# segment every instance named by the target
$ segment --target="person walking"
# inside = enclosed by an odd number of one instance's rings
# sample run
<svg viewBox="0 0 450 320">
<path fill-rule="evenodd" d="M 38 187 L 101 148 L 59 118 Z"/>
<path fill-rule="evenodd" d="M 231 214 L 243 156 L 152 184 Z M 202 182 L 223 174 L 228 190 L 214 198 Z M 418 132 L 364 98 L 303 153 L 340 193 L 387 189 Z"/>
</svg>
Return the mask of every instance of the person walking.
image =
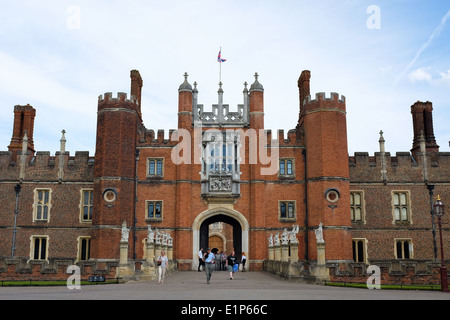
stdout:
<svg viewBox="0 0 450 320">
<path fill-rule="evenodd" d="M 217 251 L 215 254 L 215 269 L 216 271 L 220 271 L 221 268 L 221 264 L 222 256 L 221 252 Z"/>
<path fill-rule="evenodd" d="M 226 265 L 227 255 L 223 250 L 222 255 L 221 270 L 223 271 L 227 270 Z"/>
<path fill-rule="evenodd" d="M 166 270 L 168 266 L 168 259 L 166 255 L 164 250 L 162 250 L 160 255 L 157 260 L 158 270 L 158 279 L 159 279 L 158 283 L 163 283 L 165 276 Z"/>
<path fill-rule="evenodd" d="M 204 262 L 206 267 L 206 276 L 207 284 L 210 284 L 210 280 L 212 273 L 214 269 L 214 263 L 215 257 L 214 253 L 212 253 L 210 248 L 207 248 L 207 251 L 204 256 L 203 259 Z"/>
<path fill-rule="evenodd" d="M 203 254 L 203 249 L 202 247 L 198 253 L 199 262 L 198 267 L 198 272 L 202 271 L 200 269 L 202 265 L 203 267 L 203 271 L 205 271 L 205 264 L 203 258 L 204 252 Z"/>
<path fill-rule="evenodd" d="M 235 255 L 235 251 L 233 250 L 227 258 L 227 263 L 226 263 L 228 271 L 229 271 L 230 276 L 230 280 L 233 280 L 233 273 L 234 275 L 233 267 L 237 261 L 237 257 Z"/>
<path fill-rule="evenodd" d="M 245 272 L 245 267 L 246 259 L 245 252 L 242 252 L 241 262 L 242 264 L 242 271 Z"/>
</svg>

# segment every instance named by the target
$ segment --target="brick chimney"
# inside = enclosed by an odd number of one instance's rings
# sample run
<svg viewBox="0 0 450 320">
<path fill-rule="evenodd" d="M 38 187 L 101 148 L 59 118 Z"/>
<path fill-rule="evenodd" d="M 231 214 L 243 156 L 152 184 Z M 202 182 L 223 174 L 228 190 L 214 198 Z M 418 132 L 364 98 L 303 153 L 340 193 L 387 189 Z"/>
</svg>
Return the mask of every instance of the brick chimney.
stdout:
<svg viewBox="0 0 450 320">
<path fill-rule="evenodd" d="M 143 80 L 138 70 L 132 70 L 130 71 L 131 85 L 131 90 L 130 92 L 131 96 L 134 96 L 138 103 L 138 111 L 141 116 L 141 95 L 143 84 Z"/>
<path fill-rule="evenodd" d="M 17 155 L 17 152 L 21 151 L 22 147 L 23 139 L 25 132 L 27 133 L 28 142 L 28 146 L 27 151 L 33 156 L 35 152 L 34 147 L 33 135 L 34 127 L 34 122 L 36 111 L 31 105 L 28 104 L 24 106 L 16 105 L 14 108 L 14 116 L 13 133 L 11 141 L 8 149 L 13 155 Z"/>
<path fill-rule="evenodd" d="M 436 142 L 434 134 L 433 121 L 432 112 L 433 110 L 432 103 L 428 101 L 424 102 L 417 101 L 414 105 L 411 106 L 411 112 L 413 120 L 413 131 L 414 133 L 413 144 L 411 152 L 415 158 L 417 153 L 420 153 L 420 141 L 422 132 L 425 139 L 426 147 L 426 152 L 439 152 L 439 147 Z"/>
</svg>

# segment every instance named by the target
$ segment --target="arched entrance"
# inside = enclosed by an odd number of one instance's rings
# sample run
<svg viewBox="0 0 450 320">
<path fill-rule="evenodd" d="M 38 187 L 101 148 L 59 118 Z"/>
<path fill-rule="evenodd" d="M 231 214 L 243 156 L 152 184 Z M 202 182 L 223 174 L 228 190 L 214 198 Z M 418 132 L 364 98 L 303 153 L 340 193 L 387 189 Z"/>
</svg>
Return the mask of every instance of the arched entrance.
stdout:
<svg viewBox="0 0 450 320">
<path fill-rule="evenodd" d="M 210 240 L 209 227 L 210 224 L 218 222 L 223 222 L 228 224 L 232 226 L 233 230 L 233 243 L 231 248 L 229 248 L 227 254 L 228 254 L 234 249 L 237 257 L 238 256 L 239 259 L 242 251 L 242 228 L 239 222 L 235 219 L 229 216 L 222 214 L 217 214 L 203 221 L 200 227 L 200 235 L 199 244 L 200 248 L 206 249 L 208 247 L 215 247 L 208 241 Z"/>
<path fill-rule="evenodd" d="M 239 212 L 231 209 L 219 207 L 213 209 L 207 210 L 199 214 L 194 221 L 193 226 L 193 259 L 192 270 L 197 270 L 198 266 L 198 253 L 201 248 L 206 249 L 209 245 L 209 225 L 216 222 L 223 222 L 232 226 L 233 230 L 233 246 L 229 248 L 227 246 L 227 254 L 234 248 L 234 249 L 239 258 L 242 251 L 246 252 L 248 260 L 251 253 L 247 251 L 249 247 L 248 240 L 249 239 L 248 232 L 249 229 L 247 219 Z"/>
</svg>

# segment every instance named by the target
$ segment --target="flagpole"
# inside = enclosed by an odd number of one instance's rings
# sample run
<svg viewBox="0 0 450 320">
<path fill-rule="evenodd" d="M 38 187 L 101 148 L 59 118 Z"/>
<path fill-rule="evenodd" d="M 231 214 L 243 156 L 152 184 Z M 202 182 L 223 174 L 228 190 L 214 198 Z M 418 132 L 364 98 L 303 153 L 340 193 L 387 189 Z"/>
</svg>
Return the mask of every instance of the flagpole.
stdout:
<svg viewBox="0 0 450 320">
<path fill-rule="evenodd" d="M 222 60 L 220 56 L 219 66 L 220 64 L 219 71 L 219 83 L 221 83 L 221 67 L 222 61 L 220 60 Z M 221 55 L 221 48 L 220 46 L 220 51 L 219 51 Z"/>
</svg>

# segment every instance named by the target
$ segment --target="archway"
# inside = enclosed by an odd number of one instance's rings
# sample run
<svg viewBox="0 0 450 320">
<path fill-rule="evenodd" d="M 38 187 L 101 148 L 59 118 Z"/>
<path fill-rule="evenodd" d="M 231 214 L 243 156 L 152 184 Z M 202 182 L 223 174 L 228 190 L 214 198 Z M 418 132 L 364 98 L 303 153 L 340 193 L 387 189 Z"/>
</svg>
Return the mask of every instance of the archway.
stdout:
<svg viewBox="0 0 450 320">
<path fill-rule="evenodd" d="M 249 239 L 248 232 L 249 229 L 247 219 L 239 212 L 231 209 L 219 207 L 213 209 L 207 210 L 199 214 L 194 221 L 193 226 L 193 257 L 192 270 L 197 270 L 198 266 L 198 253 L 201 248 L 205 249 L 208 247 L 209 229 L 209 225 L 216 222 L 223 222 L 233 226 L 233 248 L 227 248 L 228 253 L 234 248 L 236 254 L 240 259 L 241 252 L 245 250 L 248 260 L 251 253 L 247 251 L 249 247 L 248 240 Z"/>
<path fill-rule="evenodd" d="M 239 222 L 235 219 L 229 216 L 221 214 L 217 214 L 208 218 L 203 221 L 200 227 L 200 235 L 199 244 L 200 248 L 204 248 L 211 247 L 211 244 L 209 242 L 210 235 L 209 234 L 209 225 L 216 222 L 223 222 L 228 224 L 232 226 L 233 230 L 233 243 L 232 248 L 228 249 L 227 255 L 234 249 L 237 256 L 239 260 L 241 255 L 242 249 L 242 228 Z"/>
</svg>

